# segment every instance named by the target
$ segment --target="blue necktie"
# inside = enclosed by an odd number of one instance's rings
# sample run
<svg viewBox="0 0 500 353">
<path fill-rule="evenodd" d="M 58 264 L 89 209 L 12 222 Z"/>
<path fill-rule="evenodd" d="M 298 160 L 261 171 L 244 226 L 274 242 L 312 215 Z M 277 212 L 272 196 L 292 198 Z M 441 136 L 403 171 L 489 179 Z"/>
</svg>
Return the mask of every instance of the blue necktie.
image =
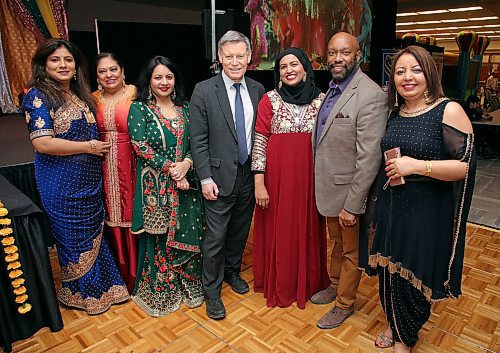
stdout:
<svg viewBox="0 0 500 353">
<path fill-rule="evenodd" d="M 247 161 L 248 157 L 248 153 L 246 137 L 245 122 L 245 118 L 242 99 L 240 93 L 241 83 L 234 83 L 234 88 L 236 89 L 235 104 L 235 110 L 236 130 L 238 146 L 238 157 L 239 163 L 243 165 Z"/>
</svg>

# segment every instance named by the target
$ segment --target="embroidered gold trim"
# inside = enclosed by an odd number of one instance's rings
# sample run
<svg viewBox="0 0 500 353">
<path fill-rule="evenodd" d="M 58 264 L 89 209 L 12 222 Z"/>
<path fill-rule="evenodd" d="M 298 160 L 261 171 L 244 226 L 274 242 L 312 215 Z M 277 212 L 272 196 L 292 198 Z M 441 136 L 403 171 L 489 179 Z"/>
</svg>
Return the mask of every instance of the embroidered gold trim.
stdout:
<svg viewBox="0 0 500 353">
<path fill-rule="evenodd" d="M 39 130 L 36 130 L 30 133 L 30 139 L 32 140 L 39 137 L 45 136 L 49 136 L 53 137 L 54 135 L 54 130 L 52 129 L 43 129 Z"/>
<path fill-rule="evenodd" d="M 387 267 L 391 274 L 397 273 L 403 278 L 407 280 L 417 289 L 423 293 L 427 301 L 432 302 L 436 300 L 431 299 L 432 295 L 432 289 L 422 283 L 422 280 L 415 276 L 415 275 L 411 270 L 404 268 L 400 262 L 395 263 L 391 261 L 391 256 L 387 257 L 383 256 L 379 253 L 369 256 L 369 265 L 374 268 L 378 265 L 382 267 Z"/>
<path fill-rule="evenodd" d="M 73 281 L 80 278 L 88 272 L 95 262 L 101 246 L 103 227 L 101 224 L 101 229 L 99 235 L 93 240 L 93 244 L 91 249 L 86 252 L 84 252 L 80 255 L 77 263 L 70 263 L 66 266 L 61 266 L 61 282 L 68 282 Z"/>
<path fill-rule="evenodd" d="M 448 269 L 447 279 L 444 284 L 445 289 L 452 298 L 459 299 L 452 295 L 449 287 L 449 283 L 451 279 L 451 269 L 455 256 L 456 252 L 456 248 L 460 231 L 460 223 L 461 225 L 465 198 L 465 191 L 467 187 L 468 181 L 468 176 L 470 165 L 470 159 L 472 151 L 474 144 L 474 134 L 467 134 L 467 141 L 466 150 L 463 157 L 461 161 L 467 160 L 467 164 L 461 199 L 457 218 L 454 223 L 456 227 L 453 237 L 452 249 L 452 253 L 449 260 Z"/>
<path fill-rule="evenodd" d="M 59 290 L 58 297 L 59 301 L 65 305 L 85 310 L 88 314 L 93 315 L 101 314 L 109 309 L 112 305 L 126 301 L 130 298 L 127 289 L 124 285 L 114 285 L 99 298 L 89 297 L 85 299 L 82 298 L 81 293 L 72 294 L 69 288 L 62 288 Z"/>
</svg>

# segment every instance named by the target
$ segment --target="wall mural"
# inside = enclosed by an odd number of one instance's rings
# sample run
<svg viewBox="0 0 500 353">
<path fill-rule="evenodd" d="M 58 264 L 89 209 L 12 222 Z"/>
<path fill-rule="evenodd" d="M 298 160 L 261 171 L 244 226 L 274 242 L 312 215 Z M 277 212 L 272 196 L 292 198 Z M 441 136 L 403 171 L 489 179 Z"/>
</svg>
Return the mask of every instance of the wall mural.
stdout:
<svg viewBox="0 0 500 353">
<path fill-rule="evenodd" d="M 307 53 L 315 70 L 326 69 L 326 56 L 328 39 L 334 34 L 340 31 L 344 31 L 352 34 L 357 37 L 361 48 L 361 62 L 363 69 L 367 71 L 370 55 L 371 33 L 372 25 L 371 0 L 247 0 L 245 10 L 250 14 L 252 50 L 252 62 L 249 68 L 261 70 L 272 69 L 277 54 L 282 50 L 289 47 L 299 47 Z"/>
</svg>

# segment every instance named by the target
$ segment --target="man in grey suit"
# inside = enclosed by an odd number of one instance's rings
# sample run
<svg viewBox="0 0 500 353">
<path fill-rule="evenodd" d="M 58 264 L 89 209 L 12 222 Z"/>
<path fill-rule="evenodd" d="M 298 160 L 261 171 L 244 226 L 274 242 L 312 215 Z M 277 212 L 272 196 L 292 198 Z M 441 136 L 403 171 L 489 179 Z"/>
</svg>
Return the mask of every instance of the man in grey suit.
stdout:
<svg viewBox="0 0 500 353">
<path fill-rule="evenodd" d="M 327 217 L 327 225 L 329 234 L 334 243 L 331 255 L 330 273 L 331 287 L 312 295 L 311 301 L 316 304 L 326 304 L 336 300 L 334 307 L 319 320 L 317 326 L 323 329 L 336 327 L 342 324 L 354 311 L 354 304 L 361 275 L 358 264 L 359 229 L 358 216 L 364 213 L 366 200 L 370 187 L 380 167 L 381 157 L 380 141 L 384 134 L 388 114 L 387 97 L 380 87 L 364 74 L 359 67 L 360 49 L 355 37 L 345 32 L 339 32 L 330 39 L 328 46 L 328 66 L 332 76 L 329 89 L 320 109 L 316 125 L 316 133 L 313 137 L 314 155 L 315 190 L 317 206 L 320 213 Z"/>
<path fill-rule="evenodd" d="M 241 295 L 249 291 L 248 284 L 240 277 L 241 260 L 250 227 L 255 202 L 253 178 L 250 168 L 250 157 L 255 119 L 258 103 L 264 92 L 264 87 L 259 83 L 244 76 L 251 57 L 251 49 L 249 39 L 241 33 L 234 31 L 227 31 L 218 42 L 218 54 L 223 70 L 219 75 L 199 83 L 195 86 L 191 100 L 190 109 L 191 151 L 195 167 L 202 184 L 202 192 L 204 197 L 208 231 L 203 242 L 203 283 L 205 294 L 207 315 L 213 319 L 225 318 L 226 313 L 221 297 L 222 281 L 229 283 L 233 290 Z"/>
</svg>

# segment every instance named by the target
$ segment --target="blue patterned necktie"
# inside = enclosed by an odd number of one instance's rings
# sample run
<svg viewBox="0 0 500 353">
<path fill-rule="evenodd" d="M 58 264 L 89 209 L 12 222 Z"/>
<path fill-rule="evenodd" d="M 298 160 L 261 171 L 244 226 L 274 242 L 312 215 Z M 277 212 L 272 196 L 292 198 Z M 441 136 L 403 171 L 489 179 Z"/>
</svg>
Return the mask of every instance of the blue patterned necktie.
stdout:
<svg viewBox="0 0 500 353">
<path fill-rule="evenodd" d="M 238 146 L 238 157 L 239 163 L 243 165 L 247 161 L 248 157 L 248 153 L 246 137 L 245 122 L 245 118 L 242 99 L 240 93 L 241 83 L 234 83 L 234 88 L 236 89 L 235 104 L 235 110 L 236 130 Z"/>
</svg>

